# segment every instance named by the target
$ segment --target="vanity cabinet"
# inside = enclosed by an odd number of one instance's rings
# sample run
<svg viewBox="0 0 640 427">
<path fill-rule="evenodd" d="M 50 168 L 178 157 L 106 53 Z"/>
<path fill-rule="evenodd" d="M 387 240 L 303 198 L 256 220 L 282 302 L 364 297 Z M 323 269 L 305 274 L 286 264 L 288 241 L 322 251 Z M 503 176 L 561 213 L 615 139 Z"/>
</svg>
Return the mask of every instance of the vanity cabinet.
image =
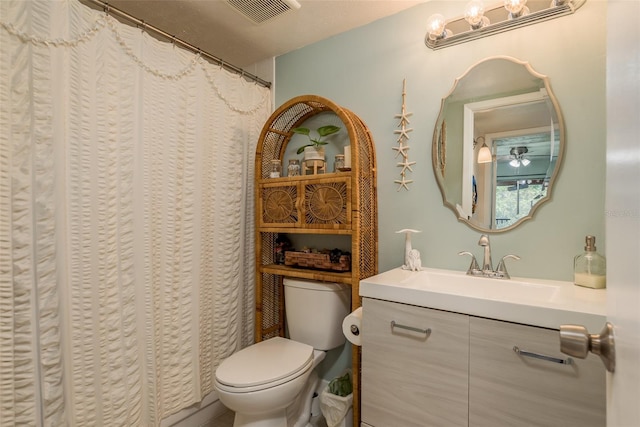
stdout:
<svg viewBox="0 0 640 427">
<path fill-rule="evenodd" d="M 359 281 L 377 274 L 378 265 L 377 250 L 377 215 L 376 166 L 374 145 L 368 128 L 357 115 L 325 98 L 313 95 L 303 95 L 287 101 L 272 114 L 264 125 L 257 145 L 255 163 L 255 288 L 255 342 L 285 335 L 283 278 L 290 277 L 347 284 L 351 287 L 351 309 L 360 308 Z M 336 115 L 348 136 L 351 158 L 351 170 L 306 175 L 303 168 L 300 176 L 272 178 L 270 174 L 273 160 L 286 164 L 285 153 L 294 128 L 302 126 L 307 119 L 322 113 Z M 350 239 L 351 271 L 333 271 L 294 267 L 279 263 L 276 254 L 279 236 L 292 234 L 333 236 Z M 354 376 L 354 426 L 359 424 L 359 388 L 360 356 L 359 347 L 354 347 L 352 365 Z"/>
<path fill-rule="evenodd" d="M 480 427 L 513 426 L 539 427 L 572 426 L 606 426 L 605 371 L 599 359 L 592 355 L 583 360 L 569 359 L 560 353 L 558 331 L 370 298 L 363 298 L 362 357 L 362 425 L 371 427 L 410 426 L 467 426 Z M 399 329 L 397 325 L 408 326 L 415 329 Z M 428 328 L 428 334 L 421 331 Z"/>
<path fill-rule="evenodd" d="M 559 331 L 475 317 L 470 317 L 470 328 L 469 425 L 490 427 L 501 425 L 534 427 L 563 426 L 606 426 L 605 371 L 598 356 L 590 355 L 585 359 L 569 358 L 560 352 Z"/>
<path fill-rule="evenodd" d="M 444 427 L 467 426 L 468 419 L 469 316 L 460 314 L 365 298 L 363 304 L 362 349 L 362 421 L 374 427 L 385 427 L 398 426 L 409 427 L 440 426 Z"/>
</svg>

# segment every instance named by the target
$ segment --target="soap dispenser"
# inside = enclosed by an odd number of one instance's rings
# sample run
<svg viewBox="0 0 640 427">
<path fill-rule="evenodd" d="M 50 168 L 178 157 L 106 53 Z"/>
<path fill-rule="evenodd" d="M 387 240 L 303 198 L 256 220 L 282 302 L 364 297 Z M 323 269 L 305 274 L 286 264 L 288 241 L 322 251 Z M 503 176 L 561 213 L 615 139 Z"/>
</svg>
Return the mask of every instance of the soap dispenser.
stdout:
<svg viewBox="0 0 640 427">
<path fill-rule="evenodd" d="M 603 256 L 596 252 L 595 237 L 588 235 L 585 239 L 586 243 L 585 248 L 585 252 L 576 256 L 574 260 L 574 283 L 577 285 L 592 288 L 606 288 L 606 261 Z"/>
</svg>

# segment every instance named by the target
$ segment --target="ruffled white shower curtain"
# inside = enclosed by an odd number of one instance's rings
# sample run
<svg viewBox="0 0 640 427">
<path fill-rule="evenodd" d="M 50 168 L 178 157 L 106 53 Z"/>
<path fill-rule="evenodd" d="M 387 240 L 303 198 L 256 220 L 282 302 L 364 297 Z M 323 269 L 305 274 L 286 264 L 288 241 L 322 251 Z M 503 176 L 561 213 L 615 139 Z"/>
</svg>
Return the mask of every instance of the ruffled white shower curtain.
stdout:
<svg viewBox="0 0 640 427">
<path fill-rule="evenodd" d="M 270 111 L 269 90 L 249 82 L 171 44 L 163 42 L 73 0 L 52 1 L 1 0 L 0 5 L 0 371 L 0 426 L 152 426 L 168 415 L 199 400 L 212 389 L 214 371 L 221 359 L 253 341 L 253 250 L 252 159 L 260 130 Z"/>
</svg>

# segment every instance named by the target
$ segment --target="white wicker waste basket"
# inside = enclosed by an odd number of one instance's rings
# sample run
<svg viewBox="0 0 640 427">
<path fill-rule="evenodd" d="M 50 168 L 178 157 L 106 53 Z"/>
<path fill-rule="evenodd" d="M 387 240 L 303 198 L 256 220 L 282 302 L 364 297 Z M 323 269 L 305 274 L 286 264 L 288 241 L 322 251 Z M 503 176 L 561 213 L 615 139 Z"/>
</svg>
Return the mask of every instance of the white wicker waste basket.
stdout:
<svg viewBox="0 0 640 427">
<path fill-rule="evenodd" d="M 353 393 L 343 397 L 330 393 L 327 386 L 320 395 L 320 408 L 322 413 L 325 418 L 328 427 L 353 427 L 353 414 L 352 410 L 353 404 Z"/>
</svg>

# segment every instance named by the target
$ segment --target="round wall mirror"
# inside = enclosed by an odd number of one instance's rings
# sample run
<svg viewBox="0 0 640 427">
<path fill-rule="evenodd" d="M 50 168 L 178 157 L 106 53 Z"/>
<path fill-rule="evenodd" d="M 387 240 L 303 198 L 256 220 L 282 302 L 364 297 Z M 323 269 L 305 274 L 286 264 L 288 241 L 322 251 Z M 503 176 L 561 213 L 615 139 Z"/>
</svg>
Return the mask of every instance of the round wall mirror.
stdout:
<svg viewBox="0 0 640 427">
<path fill-rule="evenodd" d="M 479 62 L 454 81 L 452 89 L 442 101 L 433 136 L 432 158 L 434 171 L 445 205 L 451 209 L 459 220 L 482 232 L 498 232 L 510 230 L 532 217 L 534 212 L 549 199 L 561 162 L 565 144 L 564 124 L 557 100 L 551 90 L 548 77 L 534 71 L 528 63 L 509 57 L 492 57 Z"/>
</svg>

